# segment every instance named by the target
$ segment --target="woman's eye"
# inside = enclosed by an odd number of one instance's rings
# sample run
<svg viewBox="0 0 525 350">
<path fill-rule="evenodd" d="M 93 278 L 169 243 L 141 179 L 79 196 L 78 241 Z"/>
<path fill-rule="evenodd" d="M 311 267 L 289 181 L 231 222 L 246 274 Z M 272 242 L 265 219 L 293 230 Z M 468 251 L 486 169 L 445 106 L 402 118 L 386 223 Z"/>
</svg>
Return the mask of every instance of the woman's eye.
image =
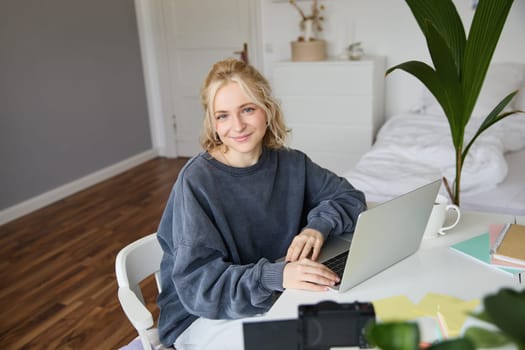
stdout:
<svg viewBox="0 0 525 350">
<path fill-rule="evenodd" d="M 228 115 L 226 114 L 218 114 L 217 116 L 216 114 L 216 119 L 218 120 L 222 120 L 226 119 Z"/>
<path fill-rule="evenodd" d="M 255 111 L 255 108 L 251 107 L 246 107 L 241 111 L 244 113 L 251 113 Z"/>
</svg>

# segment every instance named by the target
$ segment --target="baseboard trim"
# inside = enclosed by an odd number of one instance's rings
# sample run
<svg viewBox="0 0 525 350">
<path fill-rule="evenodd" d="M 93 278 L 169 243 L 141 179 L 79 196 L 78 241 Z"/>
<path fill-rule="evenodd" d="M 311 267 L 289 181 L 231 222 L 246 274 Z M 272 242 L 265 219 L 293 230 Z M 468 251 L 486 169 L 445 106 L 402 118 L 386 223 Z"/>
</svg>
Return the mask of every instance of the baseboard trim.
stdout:
<svg viewBox="0 0 525 350">
<path fill-rule="evenodd" d="M 154 149 L 149 150 L 141 153 L 90 174 L 42 194 L 0 211 L 0 225 L 16 219 L 27 214 L 89 187 L 132 168 L 133 167 L 158 156 L 158 151 Z"/>
</svg>

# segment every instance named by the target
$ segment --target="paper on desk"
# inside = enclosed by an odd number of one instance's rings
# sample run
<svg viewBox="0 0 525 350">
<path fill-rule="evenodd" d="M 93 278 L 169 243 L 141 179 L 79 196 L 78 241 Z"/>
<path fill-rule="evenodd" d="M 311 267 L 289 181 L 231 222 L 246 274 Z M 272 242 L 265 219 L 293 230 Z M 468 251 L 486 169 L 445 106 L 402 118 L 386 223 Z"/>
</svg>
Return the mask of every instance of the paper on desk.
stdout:
<svg viewBox="0 0 525 350">
<path fill-rule="evenodd" d="M 382 321 L 400 321 L 413 320 L 421 316 L 422 316 L 416 305 L 406 296 L 402 295 L 387 298 L 374 301 L 373 303 L 376 315 L 377 318 Z"/>
<path fill-rule="evenodd" d="M 428 318 L 435 320 L 435 327 L 439 328 L 438 332 L 439 338 L 445 338 L 458 336 L 467 318 L 467 313 L 476 309 L 480 303 L 479 299 L 466 301 L 447 295 L 432 293 L 427 293 L 416 305 L 407 297 L 402 295 L 378 300 L 373 302 L 377 318 L 382 321 L 409 320 L 426 319 L 425 324 L 428 325 Z"/>
<path fill-rule="evenodd" d="M 436 316 L 441 321 L 448 337 L 454 337 L 460 335 L 461 330 L 468 316 L 468 312 L 474 311 L 480 303 L 480 299 L 465 301 L 451 296 L 432 293 L 429 293 L 419 302 L 418 307 L 428 316 Z"/>
</svg>

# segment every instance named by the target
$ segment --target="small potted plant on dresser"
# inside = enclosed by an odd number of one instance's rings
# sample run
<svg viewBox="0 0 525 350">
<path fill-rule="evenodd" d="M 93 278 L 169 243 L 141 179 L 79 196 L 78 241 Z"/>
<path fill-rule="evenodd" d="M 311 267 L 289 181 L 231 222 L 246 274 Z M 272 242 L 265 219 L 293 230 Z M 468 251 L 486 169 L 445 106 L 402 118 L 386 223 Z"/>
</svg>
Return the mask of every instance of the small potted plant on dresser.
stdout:
<svg viewBox="0 0 525 350">
<path fill-rule="evenodd" d="M 296 3 L 296 0 L 289 0 L 289 3 L 297 9 L 301 17 L 299 25 L 301 30 L 302 35 L 295 41 L 291 41 L 292 61 L 318 61 L 326 59 L 326 44 L 325 40 L 319 39 L 318 34 L 322 29 L 322 21 L 324 20 L 322 13 L 324 6 L 318 4 L 318 0 L 312 0 L 311 15 L 306 15 L 302 8 Z"/>
</svg>

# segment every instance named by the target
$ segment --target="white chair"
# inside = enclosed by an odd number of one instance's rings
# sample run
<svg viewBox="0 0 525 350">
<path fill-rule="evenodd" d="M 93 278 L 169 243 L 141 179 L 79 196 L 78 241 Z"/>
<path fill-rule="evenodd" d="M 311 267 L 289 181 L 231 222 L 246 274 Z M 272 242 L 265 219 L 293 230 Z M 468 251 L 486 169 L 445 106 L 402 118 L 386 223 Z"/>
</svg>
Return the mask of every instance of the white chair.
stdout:
<svg viewBox="0 0 525 350">
<path fill-rule="evenodd" d="M 137 331 L 141 341 L 144 350 L 152 350 L 152 346 L 148 337 L 154 325 L 153 315 L 146 307 L 139 283 L 154 273 L 158 291 L 161 291 L 159 270 L 163 252 L 160 246 L 155 233 L 153 233 L 131 243 L 119 251 L 117 255 L 115 265 L 118 287 L 118 295 L 119 301 L 127 317 Z"/>
</svg>

